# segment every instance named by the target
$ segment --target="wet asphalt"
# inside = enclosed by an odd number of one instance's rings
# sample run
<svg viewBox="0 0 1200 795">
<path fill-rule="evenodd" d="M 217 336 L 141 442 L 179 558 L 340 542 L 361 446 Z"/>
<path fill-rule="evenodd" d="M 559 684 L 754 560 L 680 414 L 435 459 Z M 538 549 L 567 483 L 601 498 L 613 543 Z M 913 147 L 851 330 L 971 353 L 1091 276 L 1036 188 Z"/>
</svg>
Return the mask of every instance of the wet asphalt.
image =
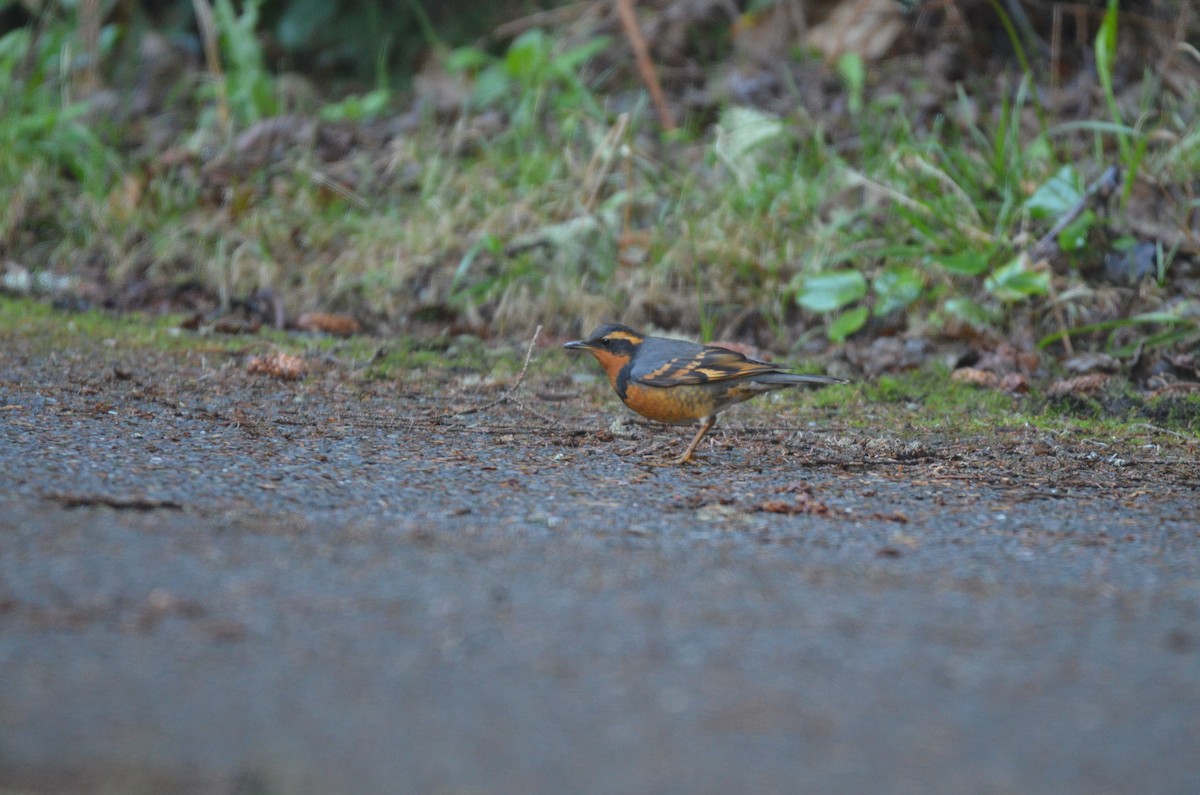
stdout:
<svg viewBox="0 0 1200 795">
<path fill-rule="evenodd" d="M 729 415 L 695 467 L 646 466 L 677 451 L 691 433 L 633 426 L 635 437 L 603 432 L 614 416 L 577 400 L 542 405 L 566 430 L 510 404 L 450 420 L 419 384 L 358 386 L 330 376 L 283 384 L 195 357 L 118 367 L 0 354 L 0 791 L 162 793 L 1200 793 L 1200 500 L 1193 448 L 1114 450 L 998 429 L 996 437 L 888 444 L 795 421 L 796 432 L 754 432 L 755 414 Z"/>
</svg>

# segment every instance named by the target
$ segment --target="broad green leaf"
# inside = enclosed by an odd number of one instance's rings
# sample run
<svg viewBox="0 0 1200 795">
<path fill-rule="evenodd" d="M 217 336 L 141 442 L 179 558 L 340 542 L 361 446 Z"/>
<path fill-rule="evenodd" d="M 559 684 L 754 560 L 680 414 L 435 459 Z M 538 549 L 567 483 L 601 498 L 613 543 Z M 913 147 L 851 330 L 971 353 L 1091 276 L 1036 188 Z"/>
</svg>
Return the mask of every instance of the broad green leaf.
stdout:
<svg viewBox="0 0 1200 795">
<path fill-rule="evenodd" d="M 1096 220 L 1096 216 L 1092 210 L 1086 210 L 1077 218 L 1063 229 L 1058 236 L 1058 243 L 1061 250 L 1065 252 L 1081 250 L 1086 246 L 1088 235 Z"/>
<path fill-rule="evenodd" d="M 829 339 L 835 342 L 842 342 L 849 336 L 860 329 L 865 323 L 869 314 L 866 306 L 859 306 L 840 313 L 829 327 L 828 332 Z"/>
<path fill-rule="evenodd" d="M 1039 135 L 1031 141 L 1023 146 L 1021 154 L 1022 161 L 1028 166 L 1043 163 L 1050 160 L 1054 153 L 1049 142 L 1045 136 Z"/>
<path fill-rule="evenodd" d="M 7 76 L 13 66 L 25 56 L 28 50 L 30 34 L 28 28 L 19 28 L 9 31 L 0 37 L 0 69 Z"/>
<path fill-rule="evenodd" d="M 573 73 L 595 56 L 603 52 L 611 46 L 612 38 L 605 36 L 597 36 L 553 58 L 554 67 L 561 72 L 568 72 Z"/>
<path fill-rule="evenodd" d="M 520 35 L 510 46 L 505 55 L 505 65 L 510 75 L 519 80 L 528 87 L 540 80 L 548 60 L 549 47 L 545 34 L 540 30 L 535 28 Z"/>
<path fill-rule="evenodd" d="M 986 271 L 989 265 L 988 256 L 985 252 L 972 250 L 966 250 L 950 255 L 931 255 L 932 260 L 953 273 L 969 276 L 975 276 L 980 275 Z"/>
<path fill-rule="evenodd" d="M 945 302 L 944 309 L 947 313 L 975 327 L 985 327 L 990 325 L 994 319 L 987 309 L 966 298 L 952 298 Z"/>
<path fill-rule="evenodd" d="M 864 276 L 856 271 L 838 271 L 815 274 L 805 277 L 796 300 L 799 305 L 813 312 L 833 312 L 863 298 L 867 291 L 867 284 Z"/>
<path fill-rule="evenodd" d="M 493 62 L 493 57 L 478 48 L 466 46 L 454 49 L 444 56 L 443 65 L 446 70 L 453 73 L 458 72 L 479 70 Z"/>
<path fill-rule="evenodd" d="M 1036 189 L 1026 202 L 1026 207 L 1035 218 L 1047 218 L 1060 216 L 1076 204 L 1083 197 L 1079 177 L 1071 165 L 1065 165 L 1056 174 Z"/>
<path fill-rule="evenodd" d="M 497 63 L 484 68 L 475 78 L 472 100 L 477 107 L 487 107 L 500 100 L 510 96 L 513 84 L 511 78 L 503 65 Z"/>
<path fill-rule="evenodd" d="M 921 297 L 924 287 L 924 283 L 919 272 L 913 267 L 894 267 L 886 270 L 875 279 L 871 287 L 878 298 L 874 311 L 877 316 L 883 316 L 893 311 L 905 308 Z"/>
<path fill-rule="evenodd" d="M 339 102 L 323 106 L 319 114 L 322 119 L 329 121 L 341 121 L 345 120 L 358 121 L 376 118 L 386 110 L 390 101 L 390 92 L 386 89 L 376 89 L 361 95 L 352 95 Z"/>
<path fill-rule="evenodd" d="M 1049 290 L 1049 273 L 1029 269 L 1026 256 L 1021 255 L 995 270 L 986 280 L 985 287 L 997 299 L 1007 302 L 1016 302 L 1035 295 L 1045 295 Z"/>
</svg>

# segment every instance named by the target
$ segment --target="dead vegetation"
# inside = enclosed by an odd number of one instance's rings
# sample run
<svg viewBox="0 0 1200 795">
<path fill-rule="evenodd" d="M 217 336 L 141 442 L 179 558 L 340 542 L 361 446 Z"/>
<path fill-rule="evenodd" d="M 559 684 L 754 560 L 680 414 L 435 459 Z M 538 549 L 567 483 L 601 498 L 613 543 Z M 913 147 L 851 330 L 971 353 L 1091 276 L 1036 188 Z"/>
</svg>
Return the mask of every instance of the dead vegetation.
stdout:
<svg viewBox="0 0 1200 795">
<path fill-rule="evenodd" d="M 288 327 L 327 333 L 526 335 L 534 323 L 563 335 L 608 319 L 812 354 L 836 342 L 843 357 L 875 372 L 917 364 L 947 346 L 966 347 L 985 359 L 1007 344 L 1036 362 L 1017 373 L 960 361 L 1014 392 L 1040 367 L 1039 349 L 1062 357 L 1102 348 L 1128 373 L 1195 343 L 1200 295 L 1197 183 L 1200 20 L 1188 2 L 1122 3 L 1119 28 L 1102 3 L 916 3 L 779 0 L 747 6 L 713 0 L 567 3 L 502 25 L 484 45 L 434 51 L 414 77 L 412 93 L 331 101 L 310 77 L 267 71 L 253 29 L 238 42 L 228 19 L 202 15 L 196 52 L 153 31 L 106 52 L 100 42 L 102 4 L 82 4 L 77 18 L 47 14 L 7 34 L 16 57 L 6 67 L 14 80 L 4 97 L 12 119 L 42 118 L 54 134 L 38 152 L 8 148 L 0 242 L 6 290 L 49 295 L 64 306 L 185 313 L 188 327 L 226 332 Z M 81 68 L 61 69 L 54 56 L 72 45 L 89 54 Z M 58 140 L 77 118 L 101 135 Z M 81 141 L 93 155 L 79 162 L 62 158 Z M 909 352 L 892 364 L 891 341 Z"/>
</svg>

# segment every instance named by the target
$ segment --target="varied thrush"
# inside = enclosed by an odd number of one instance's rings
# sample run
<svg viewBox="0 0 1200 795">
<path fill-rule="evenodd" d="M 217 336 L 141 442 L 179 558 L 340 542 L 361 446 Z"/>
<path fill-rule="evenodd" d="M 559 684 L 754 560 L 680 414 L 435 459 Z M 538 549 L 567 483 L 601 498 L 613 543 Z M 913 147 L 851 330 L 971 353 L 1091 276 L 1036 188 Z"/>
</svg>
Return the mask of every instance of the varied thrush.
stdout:
<svg viewBox="0 0 1200 795">
<path fill-rule="evenodd" d="M 830 384 L 847 382 L 843 379 L 826 376 L 790 374 L 778 365 L 751 359 L 738 352 L 721 347 L 645 335 L 619 324 L 608 324 L 598 328 L 585 339 L 569 342 L 564 347 L 570 350 L 585 350 L 593 355 L 605 371 L 618 396 L 632 410 L 651 420 L 673 424 L 700 421 L 700 428 L 676 464 L 689 461 L 701 440 L 715 425 L 718 413 L 731 406 L 766 392 L 806 383 Z"/>
</svg>

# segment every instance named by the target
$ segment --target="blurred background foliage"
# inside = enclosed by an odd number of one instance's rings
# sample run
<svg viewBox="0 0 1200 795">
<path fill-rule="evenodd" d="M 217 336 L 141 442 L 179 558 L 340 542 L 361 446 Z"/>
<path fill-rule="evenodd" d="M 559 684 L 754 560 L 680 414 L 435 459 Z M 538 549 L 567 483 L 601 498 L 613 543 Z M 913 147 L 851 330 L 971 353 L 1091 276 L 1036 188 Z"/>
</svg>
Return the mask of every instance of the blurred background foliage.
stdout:
<svg viewBox="0 0 1200 795">
<path fill-rule="evenodd" d="M 611 318 L 706 336 L 749 338 L 767 347 L 867 346 L 896 338 L 992 340 L 1071 356 L 1076 341 L 1128 358 L 1144 343 L 1181 347 L 1197 341 L 1198 305 L 1200 14 L 1185 0 L 1046 2 L 1039 0 L 641 0 L 350 3 L 343 0 L 0 0 L 0 252 L 8 290 L 67 284 L 76 304 L 211 314 L 270 303 L 280 325 L 314 308 L 347 312 L 375 331 L 425 327 L 488 334 L 518 331 L 536 320 L 566 334 Z"/>
<path fill-rule="evenodd" d="M 424 51 L 436 43 L 467 44 L 486 38 L 501 23 L 555 7 L 554 0 L 498 0 L 482 3 L 465 0 L 400 0 L 396 2 L 337 0 L 267 0 L 231 4 L 238 15 L 251 8 L 257 34 L 261 36 L 266 64 L 274 71 L 302 71 L 331 81 L 352 80 L 372 82 L 382 68 L 399 81 L 411 76 L 419 67 Z M 33 0 L 5 0 L 0 3 L 0 35 L 43 19 L 68 19 L 72 15 L 94 15 L 105 25 L 118 26 L 128 44 L 133 45 L 148 31 L 156 31 L 198 51 L 200 44 L 194 4 L 188 0 L 157 2 L 130 0 L 62 0 L 58 2 Z"/>
</svg>

